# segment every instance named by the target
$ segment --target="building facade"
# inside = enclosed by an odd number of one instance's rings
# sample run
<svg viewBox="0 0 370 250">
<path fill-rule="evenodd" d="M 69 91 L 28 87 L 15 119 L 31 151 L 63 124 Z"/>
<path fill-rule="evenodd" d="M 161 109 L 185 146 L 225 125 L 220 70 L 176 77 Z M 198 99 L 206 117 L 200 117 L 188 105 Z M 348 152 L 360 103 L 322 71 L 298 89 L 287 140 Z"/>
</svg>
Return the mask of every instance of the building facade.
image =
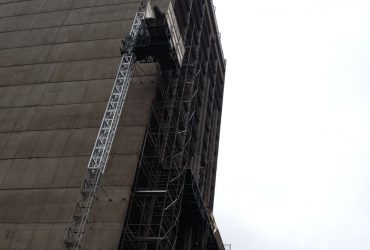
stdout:
<svg viewBox="0 0 370 250">
<path fill-rule="evenodd" d="M 68 228 L 81 217 L 76 206 L 85 193 L 83 189 L 90 157 L 112 89 L 122 57 L 130 44 L 136 58 L 126 98 L 105 169 L 95 193 L 81 242 L 81 249 L 223 249 L 222 241 L 212 215 L 222 103 L 225 64 L 211 0 L 155 0 L 151 1 L 117 0 L 0 0 L 0 249 L 76 249 L 73 233 L 68 242 Z M 146 13 L 139 33 L 133 44 L 129 35 L 137 12 Z"/>
</svg>

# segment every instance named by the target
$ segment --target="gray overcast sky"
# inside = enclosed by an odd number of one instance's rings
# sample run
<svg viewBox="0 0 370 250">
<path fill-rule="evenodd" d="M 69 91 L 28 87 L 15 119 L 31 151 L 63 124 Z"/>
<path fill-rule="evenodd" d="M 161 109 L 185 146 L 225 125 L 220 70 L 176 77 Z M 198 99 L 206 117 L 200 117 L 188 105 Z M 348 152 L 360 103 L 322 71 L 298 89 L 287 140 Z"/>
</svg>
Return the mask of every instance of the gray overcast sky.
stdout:
<svg viewBox="0 0 370 250">
<path fill-rule="evenodd" d="M 215 204 L 215 216 L 225 243 L 232 243 L 233 250 L 370 250 L 370 44 L 370 1 L 352 0 L 214 0 L 227 64 L 227 68 Z"/>
</svg>

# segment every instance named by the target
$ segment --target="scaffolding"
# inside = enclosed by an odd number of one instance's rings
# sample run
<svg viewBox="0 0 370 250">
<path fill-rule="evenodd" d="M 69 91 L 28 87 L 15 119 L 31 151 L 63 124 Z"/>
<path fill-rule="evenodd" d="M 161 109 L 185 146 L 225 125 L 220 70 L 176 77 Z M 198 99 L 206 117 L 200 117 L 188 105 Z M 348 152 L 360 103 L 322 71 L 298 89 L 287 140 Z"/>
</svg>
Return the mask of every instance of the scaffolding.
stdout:
<svg viewBox="0 0 370 250">
<path fill-rule="evenodd" d="M 159 63 L 159 75 L 154 99 L 133 189 L 119 248 L 131 250 L 208 249 L 224 249 L 222 244 L 217 244 L 215 237 L 217 230 L 212 216 L 213 198 L 221 112 L 223 85 L 223 72 L 217 69 L 218 60 L 214 44 L 219 35 L 212 31 L 211 25 L 206 18 L 208 10 L 214 6 L 208 1 L 182 0 L 169 7 L 169 11 L 165 14 L 154 8 L 155 18 L 145 19 L 144 30 L 135 51 L 138 60 Z M 180 61 L 178 50 L 173 41 L 173 37 L 175 32 L 181 32 L 185 50 Z M 175 20 L 178 30 L 174 32 L 168 19 Z M 190 225 L 188 219 L 194 223 Z"/>
<path fill-rule="evenodd" d="M 187 138 L 188 124 L 191 117 L 189 106 L 190 90 L 193 86 L 195 73 L 195 67 L 186 61 L 181 68 L 161 71 L 160 82 L 152 108 L 151 122 L 146 134 L 145 146 L 140 163 L 140 176 L 135 184 L 128 222 L 124 234 L 124 249 L 174 249 L 176 244 L 177 228 L 180 215 L 182 196 L 185 180 L 185 168 L 188 158 L 187 146 L 189 142 Z"/>
</svg>

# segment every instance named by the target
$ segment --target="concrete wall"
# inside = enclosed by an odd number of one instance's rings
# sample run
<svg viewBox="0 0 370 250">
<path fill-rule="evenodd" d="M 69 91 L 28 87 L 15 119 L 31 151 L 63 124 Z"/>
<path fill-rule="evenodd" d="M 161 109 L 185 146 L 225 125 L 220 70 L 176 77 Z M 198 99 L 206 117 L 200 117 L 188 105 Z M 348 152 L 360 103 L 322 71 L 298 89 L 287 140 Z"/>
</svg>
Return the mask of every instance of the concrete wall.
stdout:
<svg viewBox="0 0 370 250">
<path fill-rule="evenodd" d="M 120 59 L 119 51 L 120 41 L 128 32 L 131 27 L 133 18 L 140 1 L 127 0 L 0 0 L 0 249 L 60 249 L 78 197 L 81 183 L 118 67 Z M 131 84 L 121 120 L 101 189 L 97 196 L 88 229 L 86 245 L 85 249 L 116 249 L 120 237 L 121 229 L 130 196 L 131 187 L 136 169 L 156 83 L 156 70 L 154 65 L 145 64 L 136 71 Z"/>
</svg>

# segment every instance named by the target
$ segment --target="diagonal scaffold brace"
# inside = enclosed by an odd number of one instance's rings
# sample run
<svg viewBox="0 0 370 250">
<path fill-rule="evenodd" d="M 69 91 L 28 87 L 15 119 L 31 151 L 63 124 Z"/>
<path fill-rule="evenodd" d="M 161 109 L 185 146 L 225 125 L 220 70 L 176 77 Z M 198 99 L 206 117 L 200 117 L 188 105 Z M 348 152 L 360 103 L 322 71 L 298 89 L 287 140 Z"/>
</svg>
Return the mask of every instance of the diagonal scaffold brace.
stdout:
<svg viewBox="0 0 370 250">
<path fill-rule="evenodd" d="M 101 124 L 88 164 L 87 170 L 83 180 L 80 192 L 80 197 L 76 205 L 73 216 L 73 221 L 68 228 L 64 243 L 64 249 L 73 250 L 77 250 L 82 248 L 86 228 L 89 218 L 89 214 L 92 208 L 95 195 L 97 191 L 101 178 L 104 173 L 107 163 L 109 154 L 111 149 L 127 94 L 131 77 L 135 62 L 135 57 L 134 50 L 136 41 L 145 17 L 145 12 L 137 12 L 129 35 L 126 41 L 124 49 L 122 52 L 123 55 L 113 87 Z"/>
</svg>

